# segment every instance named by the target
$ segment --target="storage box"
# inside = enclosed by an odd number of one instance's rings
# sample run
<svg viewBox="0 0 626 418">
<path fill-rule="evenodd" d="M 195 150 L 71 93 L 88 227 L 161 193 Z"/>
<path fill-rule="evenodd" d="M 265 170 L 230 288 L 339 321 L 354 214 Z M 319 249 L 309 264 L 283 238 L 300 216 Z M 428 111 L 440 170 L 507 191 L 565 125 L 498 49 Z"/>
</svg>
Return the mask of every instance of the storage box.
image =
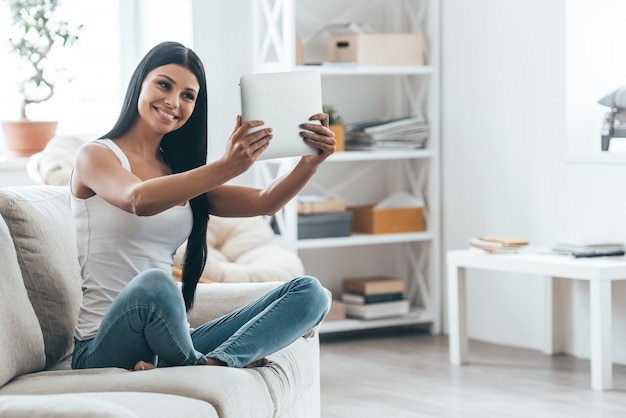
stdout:
<svg viewBox="0 0 626 418">
<path fill-rule="evenodd" d="M 424 212 L 422 207 L 376 209 L 373 205 L 349 207 L 349 210 L 353 213 L 352 226 L 352 231 L 358 233 L 364 233 L 381 234 L 388 233 L 417 232 L 425 230 Z"/>
<path fill-rule="evenodd" d="M 329 62 L 352 62 L 362 65 L 424 65 L 423 36 L 418 34 L 382 34 L 362 33 L 330 34 L 327 46 L 327 58 Z"/>
<path fill-rule="evenodd" d="M 298 216 L 298 239 L 320 238 L 335 237 L 349 236 L 351 233 L 352 212 L 344 211 L 345 212 L 325 213 L 321 214 L 301 215 Z"/>
<path fill-rule="evenodd" d="M 314 199 L 308 200 L 303 198 L 303 199 L 298 201 L 298 214 L 308 215 L 309 214 L 318 214 L 327 213 L 346 212 L 346 204 L 344 200 L 340 199 L 332 199 L 318 200 Z"/>
<path fill-rule="evenodd" d="M 332 299 L 329 311 L 328 312 L 323 321 L 331 321 L 344 320 L 346 317 L 346 309 L 345 304 L 338 300 Z"/>
</svg>

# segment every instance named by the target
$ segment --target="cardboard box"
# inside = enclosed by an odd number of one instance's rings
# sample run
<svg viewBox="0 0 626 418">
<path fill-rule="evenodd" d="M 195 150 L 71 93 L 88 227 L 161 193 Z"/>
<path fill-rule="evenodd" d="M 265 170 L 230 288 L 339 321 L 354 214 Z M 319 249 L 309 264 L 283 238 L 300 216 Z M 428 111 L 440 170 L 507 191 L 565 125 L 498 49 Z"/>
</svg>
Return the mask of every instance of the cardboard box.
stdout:
<svg viewBox="0 0 626 418">
<path fill-rule="evenodd" d="M 358 33 L 349 33 L 347 34 L 337 34 L 329 36 L 327 47 L 327 58 L 329 62 L 352 62 L 362 65 L 424 65 L 423 36 L 418 34 L 394 34 Z"/>
<path fill-rule="evenodd" d="M 303 215 L 298 215 L 298 239 L 304 239 L 351 236 L 351 230 L 352 212 L 345 211 L 343 212 Z"/>
<path fill-rule="evenodd" d="M 350 207 L 349 210 L 353 213 L 352 224 L 352 231 L 356 233 L 362 233 L 381 234 L 388 233 L 417 232 L 425 230 L 424 212 L 422 207 L 398 208 L 377 209 L 372 205 Z"/>
<path fill-rule="evenodd" d="M 345 304 L 338 300 L 333 299 L 329 310 L 327 314 L 324 319 L 324 321 L 333 321 L 342 320 L 346 319 L 346 309 Z"/>
<path fill-rule="evenodd" d="M 316 214 L 338 212 L 346 212 L 346 204 L 344 200 L 340 199 L 332 199 L 330 198 L 325 200 L 308 200 L 298 201 L 298 214 Z"/>
</svg>

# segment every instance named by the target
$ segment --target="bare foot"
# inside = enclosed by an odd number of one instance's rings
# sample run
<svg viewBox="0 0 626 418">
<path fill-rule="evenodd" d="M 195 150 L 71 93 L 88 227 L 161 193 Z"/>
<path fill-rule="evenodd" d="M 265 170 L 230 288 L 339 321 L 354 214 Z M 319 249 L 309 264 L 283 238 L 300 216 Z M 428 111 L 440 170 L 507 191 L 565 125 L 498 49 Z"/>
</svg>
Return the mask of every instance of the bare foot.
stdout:
<svg viewBox="0 0 626 418">
<path fill-rule="evenodd" d="M 228 365 L 224 362 L 216 359 L 211 358 L 207 358 L 207 360 L 206 365 L 221 366 L 226 366 Z"/>
<path fill-rule="evenodd" d="M 243 368 L 248 368 L 263 367 L 268 365 L 269 364 L 269 360 L 266 358 L 262 358 L 247 365 Z"/>
<path fill-rule="evenodd" d="M 154 364 L 140 360 L 140 362 L 139 360 L 131 371 L 141 371 L 155 369 L 156 367 Z"/>
</svg>

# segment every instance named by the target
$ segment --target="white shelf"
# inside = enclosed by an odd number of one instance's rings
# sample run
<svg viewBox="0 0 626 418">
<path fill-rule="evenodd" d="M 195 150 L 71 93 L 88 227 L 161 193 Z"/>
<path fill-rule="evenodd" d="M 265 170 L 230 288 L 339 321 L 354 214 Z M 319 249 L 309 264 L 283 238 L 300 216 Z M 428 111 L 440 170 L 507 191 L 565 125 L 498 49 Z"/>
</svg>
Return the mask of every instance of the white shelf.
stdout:
<svg viewBox="0 0 626 418">
<path fill-rule="evenodd" d="M 381 151 L 379 150 L 373 151 L 350 151 L 338 152 L 330 156 L 327 160 L 327 162 L 339 162 L 362 161 L 396 160 L 417 159 L 425 159 L 432 158 L 434 154 L 431 149 L 410 149 L 406 150 Z"/>
<path fill-rule="evenodd" d="M 374 66 L 372 65 L 366 66 L 354 64 L 330 64 L 296 66 L 292 68 L 295 70 L 314 70 L 318 71 L 323 75 L 353 76 L 358 75 L 431 75 L 434 69 L 430 66 L 386 66 L 382 65 Z"/>
<path fill-rule="evenodd" d="M 385 150 L 358 151 L 349 151 L 337 152 L 329 157 L 325 162 L 353 162 L 398 160 L 419 159 L 429 159 L 434 156 L 434 152 L 428 148 L 416 149 L 394 150 L 387 151 Z M 263 163 L 276 164 L 282 164 L 287 158 L 278 158 L 274 159 L 264 160 Z"/>
<path fill-rule="evenodd" d="M 394 149 L 338 152 L 329 157 L 301 193 L 341 198 L 350 203 L 373 202 L 400 191 L 423 197 L 428 214 L 425 232 L 390 234 L 355 234 L 345 237 L 298 239 L 297 201 L 293 200 L 276 214 L 282 245 L 302 257 L 306 272 L 317 276 L 328 288 L 339 289 L 338 280 L 356 271 L 395 275 L 405 278 L 413 307 L 409 316 L 363 321 L 355 319 L 325 322 L 321 325 L 321 333 L 430 323 L 432 332 L 440 332 L 440 256 L 439 105 L 439 32 L 440 0 L 367 1 L 357 0 L 334 1 L 330 0 L 255 0 L 252 4 L 253 25 L 256 33 L 253 49 L 253 67 L 255 72 L 268 72 L 316 70 L 323 76 L 322 85 L 324 100 L 335 105 L 346 121 L 357 121 L 375 117 L 398 117 L 422 113 L 429 124 L 429 138 L 424 149 Z M 422 33 L 425 40 L 425 66 L 359 65 L 349 63 L 324 63 L 317 65 L 296 65 L 296 37 L 301 38 L 305 58 L 323 63 L 323 44 L 314 38 L 328 22 L 340 18 L 346 21 L 364 21 L 379 32 Z M 260 188 L 288 173 L 297 162 L 298 158 L 261 161 L 255 171 L 255 185 Z"/>
<path fill-rule="evenodd" d="M 356 234 L 346 237 L 307 239 L 301 239 L 297 241 L 297 248 L 302 250 L 307 249 L 334 248 L 345 247 L 402 243 L 428 241 L 432 240 L 433 236 L 430 232 L 416 232 L 414 233 L 378 234 Z"/>
<path fill-rule="evenodd" d="M 428 324 L 433 322 L 434 318 L 432 314 L 422 309 L 416 308 L 412 308 L 411 312 L 407 315 L 402 316 L 371 320 L 348 319 L 332 321 L 325 321 L 321 323 L 319 331 L 321 334 L 325 334 L 358 330 L 381 328 L 396 326 L 406 326 L 422 324 Z"/>
</svg>

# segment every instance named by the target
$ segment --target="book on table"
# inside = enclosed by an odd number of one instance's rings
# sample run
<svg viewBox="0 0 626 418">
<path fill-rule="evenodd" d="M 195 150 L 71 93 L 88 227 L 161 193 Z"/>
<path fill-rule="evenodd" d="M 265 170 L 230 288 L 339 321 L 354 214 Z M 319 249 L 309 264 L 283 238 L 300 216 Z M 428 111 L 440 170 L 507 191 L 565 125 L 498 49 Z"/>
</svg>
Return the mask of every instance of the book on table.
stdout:
<svg viewBox="0 0 626 418">
<path fill-rule="evenodd" d="M 557 243 L 553 248 L 554 252 L 571 255 L 576 258 L 589 257 L 616 256 L 621 256 L 625 255 L 625 247 L 623 243 L 617 242 L 601 241 L 603 242 L 588 242 L 584 241 L 582 242 L 567 242 Z"/>
<path fill-rule="evenodd" d="M 516 253 L 529 244 L 529 241 L 520 238 L 488 236 L 482 237 L 470 238 L 469 243 L 470 249 L 485 253 L 493 254 L 498 253 Z"/>
</svg>

